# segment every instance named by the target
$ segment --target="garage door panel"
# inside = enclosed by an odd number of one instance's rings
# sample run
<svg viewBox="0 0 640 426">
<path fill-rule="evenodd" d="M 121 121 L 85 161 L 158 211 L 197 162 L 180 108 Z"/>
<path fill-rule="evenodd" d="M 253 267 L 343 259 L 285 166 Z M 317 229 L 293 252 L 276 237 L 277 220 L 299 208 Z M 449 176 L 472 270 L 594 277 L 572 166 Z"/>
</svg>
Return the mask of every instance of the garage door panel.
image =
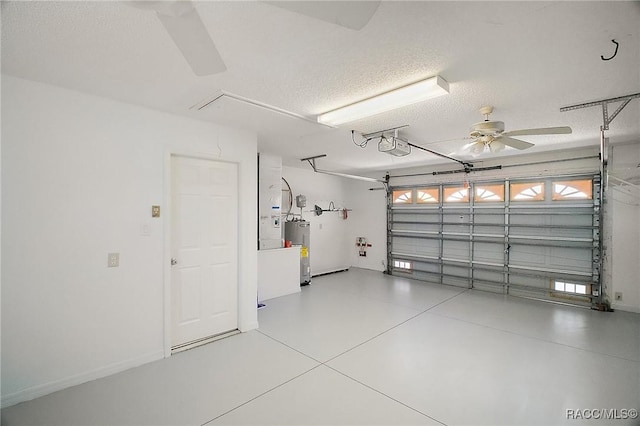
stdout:
<svg viewBox="0 0 640 426">
<path fill-rule="evenodd" d="M 445 233 L 464 234 L 468 234 L 469 232 L 469 226 L 468 224 L 464 224 L 462 225 L 443 225 L 443 232 Z"/>
<path fill-rule="evenodd" d="M 490 292 L 494 293 L 503 294 L 504 292 L 504 288 L 502 284 L 498 283 L 488 283 L 480 281 L 474 281 L 473 286 L 474 289 Z"/>
<path fill-rule="evenodd" d="M 528 226 L 534 226 L 549 225 L 549 219 L 547 216 L 539 214 L 539 212 L 522 212 L 518 211 L 510 215 L 509 220 L 510 225 L 515 226 L 521 225 Z"/>
<path fill-rule="evenodd" d="M 592 210 L 591 208 L 587 211 L 583 209 L 579 209 L 581 214 L 555 215 L 550 218 L 550 224 L 556 226 L 592 226 Z"/>
<path fill-rule="evenodd" d="M 484 244 L 476 243 L 474 247 L 474 251 L 473 258 L 474 262 L 482 263 L 497 264 L 503 264 L 504 260 L 504 252 L 503 247 L 495 244 Z"/>
<path fill-rule="evenodd" d="M 491 270 L 477 269 L 477 268 L 473 270 L 473 287 L 480 290 L 502 293 L 504 292 L 504 272 L 501 270 Z"/>
<path fill-rule="evenodd" d="M 510 286 L 523 286 L 537 288 L 546 290 L 550 288 L 550 278 L 541 277 L 525 276 L 514 274 L 510 274 Z"/>
<path fill-rule="evenodd" d="M 419 273 L 440 273 L 440 268 L 439 264 L 431 262 L 428 262 L 414 261 L 414 271 L 416 271 Z"/>
<path fill-rule="evenodd" d="M 470 253 L 469 252 L 469 242 L 465 241 L 449 241 L 445 240 L 443 243 L 443 248 L 442 255 L 444 259 L 469 260 Z"/>
<path fill-rule="evenodd" d="M 468 268 L 463 268 L 452 266 L 444 266 L 443 269 L 442 283 L 448 285 L 452 285 L 454 286 L 468 288 L 470 284 L 470 279 L 466 276 L 469 272 Z"/>
<path fill-rule="evenodd" d="M 481 226 L 494 226 L 499 228 L 503 227 L 505 223 L 503 215 L 497 215 L 493 216 L 485 214 L 481 215 L 476 215 L 474 219 L 474 224 Z"/>
<path fill-rule="evenodd" d="M 548 254 L 548 249 L 542 246 L 512 245 L 509 250 L 509 263 L 511 264 L 529 266 L 547 266 Z"/>
<path fill-rule="evenodd" d="M 478 235 L 486 235 L 503 236 L 505 229 L 503 225 L 501 226 L 497 226 L 478 225 L 474 226 L 474 233 Z"/>
<path fill-rule="evenodd" d="M 416 248 L 416 254 L 423 256 L 434 257 L 439 257 L 440 251 L 439 244 L 433 244 L 435 242 L 431 241 L 430 242 L 431 244 L 428 244 L 422 245 Z"/>
<path fill-rule="evenodd" d="M 550 267 L 556 269 L 574 271 L 578 272 L 591 273 L 592 267 L 591 249 L 581 248 L 558 248 L 552 247 L 549 251 L 549 258 L 548 262 Z"/>
<path fill-rule="evenodd" d="M 477 281 L 481 281 L 497 283 L 502 283 L 504 278 L 504 271 L 499 271 L 479 270 L 477 269 L 473 271 L 473 277 L 474 283 Z"/>
</svg>

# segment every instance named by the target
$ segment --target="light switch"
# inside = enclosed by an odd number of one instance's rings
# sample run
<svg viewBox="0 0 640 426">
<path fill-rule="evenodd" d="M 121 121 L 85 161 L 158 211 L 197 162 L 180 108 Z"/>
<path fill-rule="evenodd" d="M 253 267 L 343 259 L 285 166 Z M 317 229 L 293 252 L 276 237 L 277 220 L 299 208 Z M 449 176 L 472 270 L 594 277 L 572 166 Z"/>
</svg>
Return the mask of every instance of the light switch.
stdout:
<svg viewBox="0 0 640 426">
<path fill-rule="evenodd" d="M 158 205 L 153 205 L 152 208 L 152 217 L 156 218 L 159 217 L 160 217 L 160 206 Z"/>
</svg>

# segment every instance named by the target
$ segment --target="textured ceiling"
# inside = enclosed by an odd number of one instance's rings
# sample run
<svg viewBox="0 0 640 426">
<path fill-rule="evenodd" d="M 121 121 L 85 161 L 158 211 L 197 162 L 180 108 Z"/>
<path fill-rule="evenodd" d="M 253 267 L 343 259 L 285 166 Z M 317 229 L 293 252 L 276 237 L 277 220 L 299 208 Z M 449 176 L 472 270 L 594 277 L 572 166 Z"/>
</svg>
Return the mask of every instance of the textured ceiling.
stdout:
<svg viewBox="0 0 640 426">
<path fill-rule="evenodd" d="M 521 137 L 537 145 L 527 151 L 505 150 L 499 155 L 517 155 L 598 144 L 602 113 L 599 107 L 560 113 L 560 107 L 640 92 L 640 2 L 383 2 L 365 27 L 357 31 L 298 14 L 261 2 L 196 2 L 196 7 L 226 65 L 226 72 L 204 77 L 195 76 L 153 12 L 119 2 L 2 2 L 2 72 L 8 74 L 195 118 L 252 129 L 258 133 L 260 149 L 283 155 L 285 164 L 300 165 L 299 158 L 326 153 L 320 167 L 344 171 L 382 170 L 443 162 L 440 158 L 419 151 L 401 159 L 378 153 L 374 140 L 365 149 L 354 146 L 350 130 L 369 132 L 407 124 L 400 134 L 413 142 L 447 154 L 464 146 L 470 125 L 483 119 L 477 109 L 486 103 L 496 107 L 492 119 L 504 121 L 507 130 L 568 125 L 574 129 L 571 135 Z M 218 105 L 225 111 L 200 111 L 190 108 L 222 91 L 313 119 L 317 114 L 437 74 L 449 81 L 451 94 L 332 129 L 291 119 L 269 120 L 251 104 L 243 106 L 233 102 Z M 613 144 L 640 140 L 640 99 L 632 101 L 613 122 L 608 134 Z M 621 44 L 615 58 L 606 62 L 600 58 L 613 55 L 612 38 Z"/>
</svg>

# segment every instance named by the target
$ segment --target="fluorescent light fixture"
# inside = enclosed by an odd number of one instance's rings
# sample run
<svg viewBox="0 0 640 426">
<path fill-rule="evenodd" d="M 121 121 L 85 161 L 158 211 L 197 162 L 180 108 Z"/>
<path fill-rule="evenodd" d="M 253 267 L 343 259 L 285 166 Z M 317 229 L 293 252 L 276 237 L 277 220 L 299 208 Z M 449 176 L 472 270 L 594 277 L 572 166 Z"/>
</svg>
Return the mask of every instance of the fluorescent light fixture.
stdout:
<svg viewBox="0 0 640 426">
<path fill-rule="evenodd" d="M 344 123 L 353 121 L 423 101 L 427 99 L 447 94 L 449 93 L 449 85 L 441 76 L 437 76 L 392 90 L 387 92 L 331 111 L 318 116 L 316 120 L 320 123 L 335 126 Z"/>
</svg>

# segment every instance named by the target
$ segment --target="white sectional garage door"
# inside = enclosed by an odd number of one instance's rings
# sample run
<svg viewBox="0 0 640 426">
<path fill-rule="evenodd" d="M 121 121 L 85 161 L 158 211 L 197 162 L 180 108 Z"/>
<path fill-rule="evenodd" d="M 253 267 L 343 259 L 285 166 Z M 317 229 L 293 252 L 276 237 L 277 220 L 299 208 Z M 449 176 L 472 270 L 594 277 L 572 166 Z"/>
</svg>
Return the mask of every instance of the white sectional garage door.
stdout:
<svg viewBox="0 0 640 426">
<path fill-rule="evenodd" d="M 600 176 L 593 175 L 567 176 L 452 184 L 432 184 L 388 187 L 388 272 L 423 280 L 520 296 L 540 298 L 587 306 L 600 302 Z"/>
</svg>

